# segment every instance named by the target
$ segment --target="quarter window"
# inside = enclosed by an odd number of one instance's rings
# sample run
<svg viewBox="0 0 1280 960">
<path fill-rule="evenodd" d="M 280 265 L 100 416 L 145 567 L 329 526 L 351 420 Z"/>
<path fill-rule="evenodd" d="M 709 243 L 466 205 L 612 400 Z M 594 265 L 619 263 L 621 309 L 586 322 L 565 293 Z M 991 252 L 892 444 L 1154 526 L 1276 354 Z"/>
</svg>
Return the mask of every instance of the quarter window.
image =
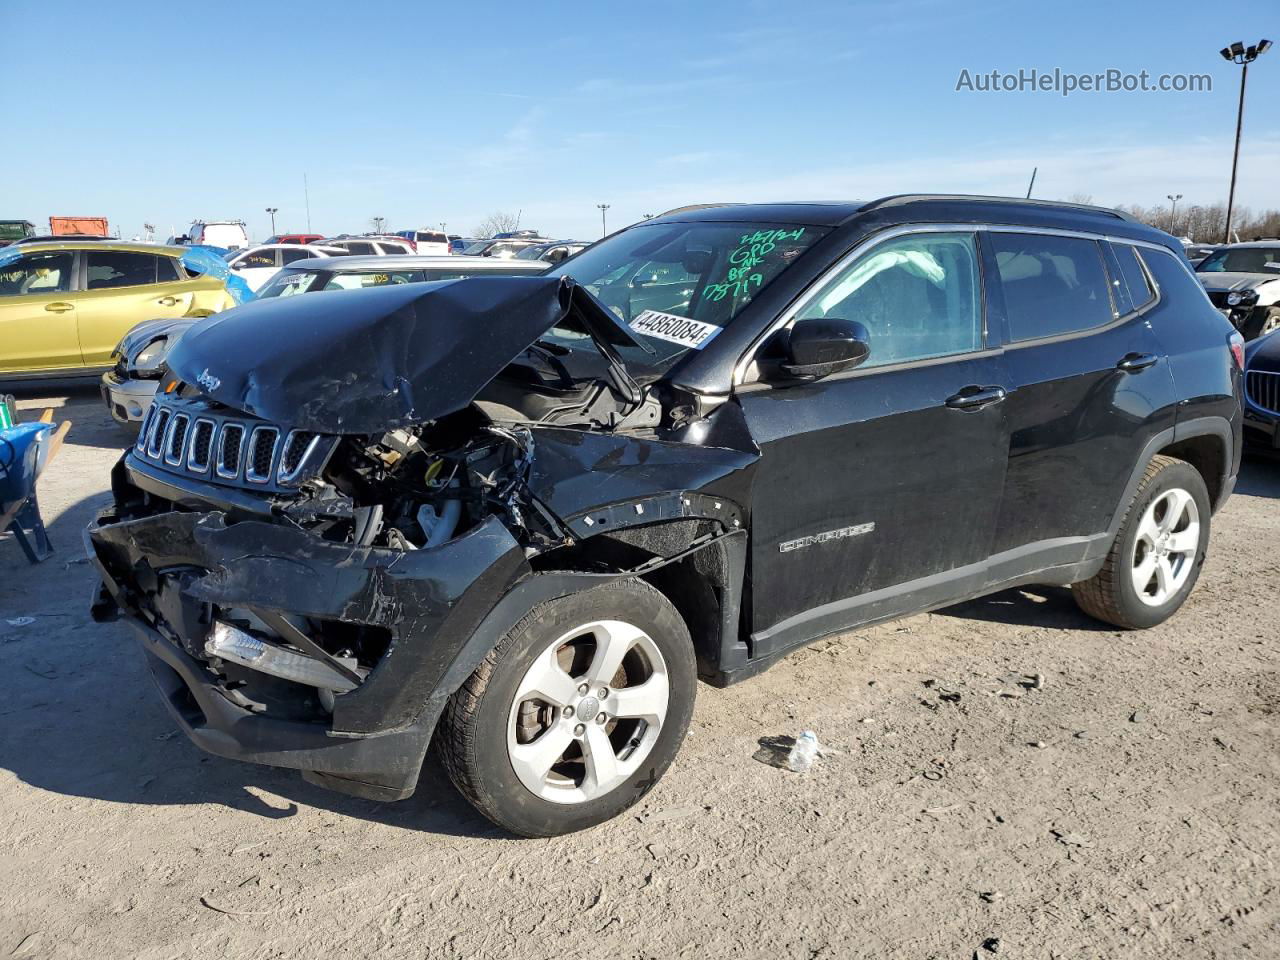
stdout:
<svg viewBox="0 0 1280 960">
<path fill-rule="evenodd" d="M 1141 309 L 1154 299 L 1154 293 L 1140 264 L 1137 248 L 1124 244 L 1111 244 L 1118 262 L 1121 275 L 1124 280 L 1133 309 Z"/>
<path fill-rule="evenodd" d="M 1016 342 L 1076 332 L 1107 324 L 1115 317 L 1100 249 L 1096 241 L 1081 238 L 997 232 L 988 235 L 994 254 L 1012 340 Z"/>
<path fill-rule="evenodd" d="M 176 259 L 169 257 L 157 257 L 157 282 L 164 283 L 179 281 L 181 279 L 178 272 Z"/>
<path fill-rule="evenodd" d="M 94 290 L 154 284 L 157 282 L 159 257 L 153 254 L 119 251 L 89 251 L 87 255 L 87 290 Z"/>
<path fill-rule="evenodd" d="M 899 237 L 876 246 L 826 283 L 799 313 L 795 319 L 836 318 L 861 322 L 870 333 L 870 354 L 863 367 L 886 365 L 980 350 L 983 342 L 982 312 L 975 240 L 971 233 L 932 233 Z"/>
<path fill-rule="evenodd" d="M 70 252 L 32 253 L 10 264 L 0 267 L 0 297 L 64 293 L 70 290 L 74 258 Z"/>
</svg>

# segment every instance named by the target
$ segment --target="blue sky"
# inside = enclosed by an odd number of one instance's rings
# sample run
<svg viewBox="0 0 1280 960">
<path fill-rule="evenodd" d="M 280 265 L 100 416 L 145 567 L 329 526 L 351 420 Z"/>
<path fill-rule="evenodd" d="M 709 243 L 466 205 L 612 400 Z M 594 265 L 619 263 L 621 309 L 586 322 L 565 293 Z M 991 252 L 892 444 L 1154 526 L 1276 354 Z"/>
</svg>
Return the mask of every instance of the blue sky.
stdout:
<svg viewBox="0 0 1280 960">
<path fill-rule="evenodd" d="M 210 6 L 177 2 L 0 0 L 0 50 L 9 76 L 1 216 L 104 215 L 127 237 L 153 222 L 163 235 L 195 218 L 243 218 L 256 238 L 270 231 L 264 207 L 277 206 L 279 229 L 305 229 L 303 172 L 309 177 L 312 227 L 319 232 L 363 231 L 374 214 L 398 228 L 440 223 L 465 235 L 489 212 L 522 210 L 522 225 L 589 240 L 600 234 L 598 203 L 607 203 L 610 228 L 681 204 L 705 201 L 868 197 L 916 190 L 1022 194 L 1034 165 L 1037 197 L 1092 196 L 1096 203 L 1154 203 L 1181 192 L 1186 204 L 1226 198 L 1240 69 L 1215 53 L 1230 41 L 1271 37 L 1278 45 L 1251 68 L 1237 203 L 1280 208 L 1280 2 L 1036 2 L 913 0 L 887 4 L 694 0 L 627 5 L 604 2 L 327 2 Z M 1073 72 L 1209 73 L 1209 93 L 957 93 L 959 73 L 1056 68 Z"/>
</svg>

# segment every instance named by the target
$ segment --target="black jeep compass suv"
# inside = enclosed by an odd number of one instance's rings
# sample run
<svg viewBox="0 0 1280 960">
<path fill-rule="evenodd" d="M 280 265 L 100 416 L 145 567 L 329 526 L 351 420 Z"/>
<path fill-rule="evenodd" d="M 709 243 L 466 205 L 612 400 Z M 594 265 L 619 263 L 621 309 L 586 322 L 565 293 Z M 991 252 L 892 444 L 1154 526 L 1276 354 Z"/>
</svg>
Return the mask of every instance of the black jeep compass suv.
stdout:
<svg viewBox="0 0 1280 960">
<path fill-rule="evenodd" d="M 133 624 L 173 716 L 196 745 L 222 756 L 299 769 L 310 782 L 383 801 L 410 796 L 433 736 L 456 786 L 489 818 L 520 835 L 551 835 L 594 825 L 635 803 L 672 762 L 690 723 L 697 679 L 732 684 L 821 636 L 1026 583 L 1070 585 L 1085 612 L 1123 628 L 1151 627 L 1173 614 L 1193 589 L 1206 555 L 1211 516 L 1232 491 L 1241 451 L 1241 340 L 1210 303 L 1173 238 L 1106 209 L 993 198 L 903 195 L 866 203 L 695 206 L 614 233 L 543 275 L 407 284 L 251 303 L 199 323 L 170 354 L 168 375 L 139 437 L 113 472 L 114 501 L 87 533 L 103 586 L 94 613 Z"/>
</svg>

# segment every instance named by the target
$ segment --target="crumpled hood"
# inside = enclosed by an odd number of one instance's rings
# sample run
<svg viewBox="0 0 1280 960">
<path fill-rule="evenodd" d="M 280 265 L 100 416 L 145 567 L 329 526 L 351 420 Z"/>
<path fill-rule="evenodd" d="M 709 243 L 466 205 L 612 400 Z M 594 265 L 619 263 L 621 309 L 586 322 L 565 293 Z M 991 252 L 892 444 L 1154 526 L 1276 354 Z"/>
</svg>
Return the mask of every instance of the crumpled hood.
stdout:
<svg viewBox="0 0 1280 960">
<path fill-rule="evenodd" d="M 325 433 L 364 434 L 434 420 L 463 408 L 503 369 L 573 309 L 615 343 L 631 340 L 625 328 L 569 278 L 504 276 L 384 286 L 254 301 L 204 320 L 182 338 L 166 359 L 171 372 L 215 401 L 288 427 Z"/>
<path fill-rule="evenodd" d="M 182 318 L 161 318 L 141 322 L 130 329 L 121 340 L 117 350 L 125 358 L 126 364 L 131 364 L 140 350 L 154 340 L 163 337 L 169 339 L 171 347 L 181 335 L 202 318 L 186 317 Z"/>
<path fill-rule="evenodd" d="M 1280 276 L 1275 274 L 1257 273 L 1215 272 L 1211 273 L 1198 273 L 1197 276 L 1206 290 L 1218 292 L 1244 291 L 1254 289 L 1268 283 L 1280 280 Z"/>
</svg>

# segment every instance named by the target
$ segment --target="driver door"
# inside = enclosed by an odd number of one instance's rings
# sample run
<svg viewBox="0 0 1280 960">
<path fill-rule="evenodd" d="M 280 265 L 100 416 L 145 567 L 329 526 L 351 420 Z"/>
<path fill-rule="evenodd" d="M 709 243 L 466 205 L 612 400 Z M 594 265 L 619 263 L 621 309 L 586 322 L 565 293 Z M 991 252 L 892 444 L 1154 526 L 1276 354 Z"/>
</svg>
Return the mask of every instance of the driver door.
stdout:
<svg viewBox="0 0 1280 960">
<path fill-rule="evenodd" d="M 998 517 L 1009 448 L 1003 357 L 987 345 L 976 239 L 971 232 L 913 234 L 890 239 L 836 268 L 801 301 L 791 323 L 822 317 L 860 321 L 870 332 L 870 354 L 862 366 L 813 382 L 766 382 L 751 372 L 737 397 L 761 453 L 752 492 L 751 595 L 754 658 L 852 626 L 967 597 L 981 587 Z"/>
</svg>

